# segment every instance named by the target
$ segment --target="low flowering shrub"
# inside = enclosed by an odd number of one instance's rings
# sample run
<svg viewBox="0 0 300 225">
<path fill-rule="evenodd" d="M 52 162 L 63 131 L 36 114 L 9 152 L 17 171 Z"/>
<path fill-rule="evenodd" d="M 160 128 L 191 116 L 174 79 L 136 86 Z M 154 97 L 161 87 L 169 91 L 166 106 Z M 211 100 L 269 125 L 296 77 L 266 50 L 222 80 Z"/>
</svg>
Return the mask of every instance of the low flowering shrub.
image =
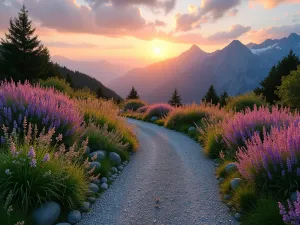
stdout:
<svg viewBox="0 0 300 225">
<path fill-rule="evenodd" d="M 226 109 L 229 111 L 234 110 L 232 111 L 240 112 L 250 108 L 251 110 L 254 109 L 254 106 L 259 107 L 263 106 L 267 106 L 267 103 L 264 98 L 253 93 L 248 93 L 234 97 L 230 97 L 227 101 Z"/>
<path fill-rule="evenodd" d="M 294 114 L 287 108 L 279 109 L 278 106 L 273 106 L 271 110 L 267 107 L 262 107 L 257 108 L 256 105 L 253 110 L 249 108 L 242 112 L 235 113 L 233 117 L 223 120 L 222 124 L 223 134 L 223 138 L 229 148 L 235 152 L 239 146 L 244 146 L 246 141 L 257 131 L 260 135 L 264 126 L 267 132 L 268 132 L 272 126 L 280 127 L 283 125 L 287 125 L 292 122 L 300 118 L 298 113 Z"/>
<path fill-rule="evenodd" d="M 195 104 L 190 105 L 174 109 L 172 112 L 170 112 L 166 118 L 165 122 L 165 126 L 171 129 L 174 129 L 179 130 L 182 128 L 188 129 L 189 127 L 194 126 L 195 126 L 195 124 L 202 126 L 201 125 L 202 120 L 211 117 L 213 117 L 217 119 L 222 119 L 226 112 L 219 109 L 219 108 L 220 107 L 209 104 L 204 103 L 199 105 Z"/>
<path fill-rule="evenodd" d="M 254 182 L 259 187 L 263 187 L 269 190 L 284 193 L 289 193 L 297 189 L 300 181 L 300 127 L 300 123 L 296 122 L 288 127 L 280 127 L 273 126 L 269 134 L 268 134 L 264 128 L 262 137 L 256 132 L 250 140 L 246 141 L 246 147 L 241 147 L 237 153 L 237 158 L 238 162 L 237 166 L 240 173 L 246 180 Z"/>
<path fill-rule="evenodd" d="M 278 202 L 281 216 L 282 215 L 284 223 L 287 225 L 296 225 L 300 224 L 300 195 L 298 191 L 297 193 L 297 200 L 293 203 L 292 204 L 290 200 L 287 200 L 288 206 L 288 208 L 285 208 L 285 207 L 282 203 Z"/>
<path fill-rule="evenodd" d="M 130 110 L 131 111 L 136 111 L 140 108 L 146 105 L 147 104 L 143 101 L 138 99 L 130 99 L 132 100 L 127 100 L 124 104 L 124 110 L 126 111 Z"/>
<path fill-rule="evenodd" d="M 167 116 L 167 114 L 173 110 L 174 110 L 174 108 L 168 104 L 162 103 L 160 104 L 156 104 L 150 105 L 148 109 L 145 114 L 144 119 L 147 120 L 153 118 L 151 117 L 156 117 L 161 118 L 165 116 Z"/>
<path fill-rule="evenodd" d="M 25 133 L 23 123 L 29 123 L 36 124 L 36 128 L 41 132 L 43 128 L 47 131 L 55 127 L 55 137 L 62 135 L 64 143 L 69 144 L 70 145 L 74 140 L 74 138 L 80 130 L 83 122 L 83 118 L 82 114 L 78 112 L 76 105 L 66 96 L 57 92 L 53 88 L 46 89 L 42 88 L 38 85 L 34 86 L 25 81 L 25 84 L 4 81 L 0 85 L 0 124 L 2 124 L 11 132 L 13 128 L 19 130 L 21 135 Z M 0 137 L 2 142 L 5 142 L 2 130 L 0 130 Z"/>
</svg>

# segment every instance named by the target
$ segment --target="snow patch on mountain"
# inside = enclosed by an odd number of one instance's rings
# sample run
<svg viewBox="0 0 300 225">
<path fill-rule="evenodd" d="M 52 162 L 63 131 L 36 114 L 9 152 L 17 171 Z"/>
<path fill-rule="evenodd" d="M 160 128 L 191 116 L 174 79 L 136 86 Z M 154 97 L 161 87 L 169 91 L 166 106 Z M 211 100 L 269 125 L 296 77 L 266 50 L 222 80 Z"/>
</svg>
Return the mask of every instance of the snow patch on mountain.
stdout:
<svg viewBox="0 0 300 225">
<path fill-rule="evenodd" d="M 275 48 L 281 50 L 281 48 L 278 43 L 276 43 L 272 45 L 264 48 L 256 49 L 250 49 L 251 52 L 256 55 L 260 55 L 261 54 L 271 50 Z"/>
</svg>

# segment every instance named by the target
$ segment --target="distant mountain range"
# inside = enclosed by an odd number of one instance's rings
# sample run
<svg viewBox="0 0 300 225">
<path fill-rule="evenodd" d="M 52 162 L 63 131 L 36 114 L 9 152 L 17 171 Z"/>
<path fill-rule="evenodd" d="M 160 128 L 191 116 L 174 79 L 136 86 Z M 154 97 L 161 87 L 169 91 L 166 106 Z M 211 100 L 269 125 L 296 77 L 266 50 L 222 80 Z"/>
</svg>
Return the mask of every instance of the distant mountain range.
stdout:
<svg viewBox="0 0 300 225">
<path fill-rule="evenodd" d="M 106 85 L 107 84 L 111 81 L 123 75 L 131 69 L 131 68 L 124 65 L 112 64 L 106 61 L 102 60 L 94 62 L 82 61 L 78 61 L 69 59 L 65 57 L 56 55 L 51 57 L 51 61 L 58 63 L 59 65 L 63 65 L 71 69 L 71 70 L 80 71 L 83 73 L 88 74 L 94 78 L 95 78 L 100 81 L 104 84 Z"/>
<path fill-rule="evenodd" d="M 226 90 L 231 95 L 238 95 L 252 90 L 258 86 L 260 81 L 267 75 L 271 67 L 287 54 L 292 49 L 296 54 L 300 55 L 300 36 L 294 33 L 285 38 L 273 40 L 267 40 L 260 44 L 249 43 L 248 45 L 244 45 L 239 41 L 235 40 L 223 49 L 211 53 L 207 53 L 203 51 L 198 47 L 194 45 L 187 51 L 175 58 L 153 64 L 144 68 L 134 69 L 123 76 L 115 79 L 108 86 L 124 97 L 128 94 L 129 90 L 134 85 L 141 97 L 149 102 L 163 102 L 169 100 L 173 90 L 177 88 L 182 97 L 183 101 L 187 103 L 195 101 L 199 102 L 212 83 L 219 94 Z"/>
</svg>

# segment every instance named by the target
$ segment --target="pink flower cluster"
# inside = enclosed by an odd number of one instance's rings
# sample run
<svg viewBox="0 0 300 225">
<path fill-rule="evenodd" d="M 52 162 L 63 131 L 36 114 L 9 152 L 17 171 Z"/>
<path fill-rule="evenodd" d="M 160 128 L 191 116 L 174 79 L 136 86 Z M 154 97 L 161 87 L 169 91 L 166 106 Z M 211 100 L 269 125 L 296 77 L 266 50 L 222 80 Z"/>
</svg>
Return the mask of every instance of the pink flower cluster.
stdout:
<svg viewBox="0 0 300 225">
<path fill-rule="evenodd" d="M 288 204 L 288 208 L 287 210 L 283 204 L 279 202 L 278 204 L 279 206 L 281 216 L 282 215 L 284 223 L 288 225 L 300 225 L 300 195 L 298 191 L 297 193 L 297 200 L 293 203 L 292 204 L 290 200 L 287 200 Z M 288 209 L 288 213 L 287 211 Z"/>
<path fill-rule="evenodd" d="M 161 104 L 156 104 L 150 105 L 146 112 L 146 118 L 150 118 L 155 116 L 159 118 L 166 116 L 168 113 L 174 109 L 171 105 L 163 103 L 159 103 Z"/>
<path fill-rule="evenodd" d="M 257 109 L 256 105 L 252 111 L 248 108 L 245 112 L 239 112 L 235 114 L 232 118 L 226 119 L 222 122 L 223 138 L 229 148 L 235 147 L 244 144 L 247 140 L 253 136 L 254 132 L 261 132 L 263 127 L 264 127 L 268 130 L 273 126 L 279 127 L 283 125 L 287 125 L 292 122 L 300 119 L 299 114 L 293 115 L 288 108 L 279 109 L 278 106 L 273 106 L 271 110 L 267 107 L 262 106 Z"/>
<path fill-rule="evenodd" d="M 54 128 L 56 132 L 61 134 L 65 137 L 69 137 L 79 130 L 83 122 L 83 116 L 79 112 L 75 104 L 66 96 L 57 92 L 53 89 L 46 89 L 42 88 L 38 85 L 34 86 L 25 81 L 25 84 L 4 81 L 0 85 L 0 125 L 3 125 L 9 128 L 11 132 L 13 128 L 22 130 L 22 124 L 25 118 L 26 118 L 29 123 L 37 124 L 39 131 L 41 131 L 44 127 L 47 130 Z M 1 142 L 5 142 L 2 135 Z"/>
<path fill-rule="evenodd" d="M 238 164 L 237 165 L 238 169 L 242 176 L 249 180 L 253 180 L 257 176 L 265 175 L 265 177 L 269 180 L 281 178 L 285 179 L 285 176 L 292 177 L 292 181 L 297 178 L 300 179 L 300 124 L 297 120 L 289 126 L 278 127 L 274 125 L 271 129 L 270 133 L 267 133 L 265 128 L 262 135 L 256 132 L 251 139 L 246 142 L 246 147 L 241 147 L 237 153 Z"/>
</svg>

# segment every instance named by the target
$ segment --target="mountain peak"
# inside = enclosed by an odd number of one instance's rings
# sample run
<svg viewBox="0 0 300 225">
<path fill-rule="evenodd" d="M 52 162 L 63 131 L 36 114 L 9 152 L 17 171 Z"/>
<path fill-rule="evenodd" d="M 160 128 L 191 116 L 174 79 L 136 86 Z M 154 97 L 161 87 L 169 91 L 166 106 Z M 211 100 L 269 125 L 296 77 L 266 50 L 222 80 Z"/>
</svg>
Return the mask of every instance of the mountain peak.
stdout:
<svg viewBox="0 0 300 225">
<path fill-rule="evenodd" d="M 235 46 L 239 47 L 244 46 L 239 40 L 234 40 L 228 45 L 231 46 Z"/>
<path fill-rule="evenodd" d="M 291 33 L 288 37 L 288 39 L 291 39 L 300 38 L 300 36 L 295 33 Z"/>
</svg>

